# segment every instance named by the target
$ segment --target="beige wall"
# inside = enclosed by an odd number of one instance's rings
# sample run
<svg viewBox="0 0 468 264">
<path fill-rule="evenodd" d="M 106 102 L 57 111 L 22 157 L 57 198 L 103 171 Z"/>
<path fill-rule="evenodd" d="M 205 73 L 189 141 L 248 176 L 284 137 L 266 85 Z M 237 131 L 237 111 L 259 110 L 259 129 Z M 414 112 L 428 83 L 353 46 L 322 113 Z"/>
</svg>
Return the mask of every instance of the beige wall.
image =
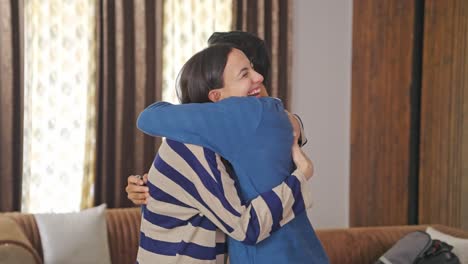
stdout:
<svg viewBox="0 0 468 264">
<path fill-rule="evenodd" d="M 316 171 L 315 175 L 311 182 L 312 195 L 314 199 L 314 206 L 307 212 L 315 228 L 347 227 L 349 218 L 349 182 L 350 106 L 352 22 L 352 1 L 346 0 L 295 0 L 293 14 L 293 28 L 292 111 L 299 114 L 303 120 L 309 141 L 305 148 L 306 153 L 314 160 Z"/>
</svg>

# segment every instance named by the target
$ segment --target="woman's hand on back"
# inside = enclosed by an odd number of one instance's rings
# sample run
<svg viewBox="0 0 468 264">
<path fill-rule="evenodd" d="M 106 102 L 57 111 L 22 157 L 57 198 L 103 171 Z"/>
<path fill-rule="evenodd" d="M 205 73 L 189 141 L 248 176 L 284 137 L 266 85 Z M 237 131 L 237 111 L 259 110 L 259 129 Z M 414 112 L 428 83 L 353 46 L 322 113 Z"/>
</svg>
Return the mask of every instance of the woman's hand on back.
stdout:
<svg viewBox="0 0 468 264">
<path fill-rule="evenodd" d="M 314 167 L 312 162 L 299 146 L 297 142 L 297 141 L 293 143 L 292 150 L 292 157 L 295 164 L 298 170 L 300 170 L 306 178 L 308 180 L 313 176 L 314 172 Z"/>
<path fill-rule="evenodd" d="M 134 175 L 129 176 L 127 180 L 127 184 L 126 189 L 128 199 L 132 201 L 135 205 L 140 205 L 147 204 L 149 196 L 149 190 L 147 186 L 146 187 L 146 183 L 148 180 L 148 175 L 146 174 L 145 173 L 143 177 L 139 177 Z"/>
<path fill-rule="evenodd" d="M 293 142 L 296 143 L 297 143 L 301 134 L 301 127 L 299 123 L 299 122 L 295 116 L 287 111 L 285 112 L 287 113 L 293 129 L 293 134 L 294 138 Z"/>
</svg>

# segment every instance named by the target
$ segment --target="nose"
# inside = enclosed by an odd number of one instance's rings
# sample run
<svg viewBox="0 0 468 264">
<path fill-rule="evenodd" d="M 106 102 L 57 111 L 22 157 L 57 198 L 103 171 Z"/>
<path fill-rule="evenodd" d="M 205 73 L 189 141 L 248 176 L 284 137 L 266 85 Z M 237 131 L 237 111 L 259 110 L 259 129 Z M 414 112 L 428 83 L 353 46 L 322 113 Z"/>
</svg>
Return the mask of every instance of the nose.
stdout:
<svg viewBox="0 0 468 264">
<path fill-rule="evenodd" d="M 253 78 L 252 78 L 255 83 L 259 83 L 263 82 L 264 79 L 263 76 L 254 70 L 253 71 Z"/>
</svg>

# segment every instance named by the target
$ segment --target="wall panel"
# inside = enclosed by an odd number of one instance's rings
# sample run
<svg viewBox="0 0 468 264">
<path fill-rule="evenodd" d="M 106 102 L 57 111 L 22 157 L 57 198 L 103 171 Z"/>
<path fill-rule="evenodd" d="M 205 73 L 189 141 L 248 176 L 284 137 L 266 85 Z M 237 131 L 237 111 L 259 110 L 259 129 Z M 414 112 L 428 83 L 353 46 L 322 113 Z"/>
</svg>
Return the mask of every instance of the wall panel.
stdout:
<svg viewBox="0 0 468 264">
<path fill-rule="evenodd" d="M 419 223 L 438 223 L 468 229 L 468 1 L 462 0 L 441 1 L 437 0 L 425 0 L 424 43 L 421 105 L 421 135 L 420 158 L 419 193 Z"/>
<path fill-rule="evenodd" d="M 408 223 L 411 149 L 412 107 L 412 89 L 416 80 L 413 75 L 414 57 L 414 30 L 416 1 L 399 0 L 391 1 L 355 0 L 353 7 L 353 39 L 351 140 L 350 189 L 350 226 L 386 225 L 403 224 Z"/>
</svg>

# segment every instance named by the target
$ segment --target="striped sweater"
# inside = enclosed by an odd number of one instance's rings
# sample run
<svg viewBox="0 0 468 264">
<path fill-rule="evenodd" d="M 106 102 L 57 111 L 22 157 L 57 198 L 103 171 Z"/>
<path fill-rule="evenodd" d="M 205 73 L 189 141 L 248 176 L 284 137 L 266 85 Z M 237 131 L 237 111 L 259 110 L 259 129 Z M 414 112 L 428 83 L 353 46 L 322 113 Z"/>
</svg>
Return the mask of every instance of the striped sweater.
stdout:
<svg viewBox="0 0 468 264">
<path fill-rule="evenodd" d="M 306 178 L 297 170 L 277 186 L 253 199 L 248 204 L 244 204 L 239 197 L 234 181 L 227 172 L 219 155 L 208 149 L 199 146 L 182 143 L 168 139 L 163 142 L 149 172 L 148 182 L 150 197 L 148 204 L 142 208 L 142 217 L 140 239 L 140 245 L 137 258 L 137 263 L 224 263 L 226 250 L 224 233 L 235 239 L 247 244 L 256 244 L 268 237 L 273 231 L 273 223 L 279 223 L 281 227 L 294 219 L 295 215 L 293 208 L 297 208 L 299 203 L 305 205 L 304 209 L 311 206 L 307 191 Z M 281 213 L 273 212 L 265 201 L 275 199 L 280 200 L 283 208 L 277 208 Z"/>
</svg>

